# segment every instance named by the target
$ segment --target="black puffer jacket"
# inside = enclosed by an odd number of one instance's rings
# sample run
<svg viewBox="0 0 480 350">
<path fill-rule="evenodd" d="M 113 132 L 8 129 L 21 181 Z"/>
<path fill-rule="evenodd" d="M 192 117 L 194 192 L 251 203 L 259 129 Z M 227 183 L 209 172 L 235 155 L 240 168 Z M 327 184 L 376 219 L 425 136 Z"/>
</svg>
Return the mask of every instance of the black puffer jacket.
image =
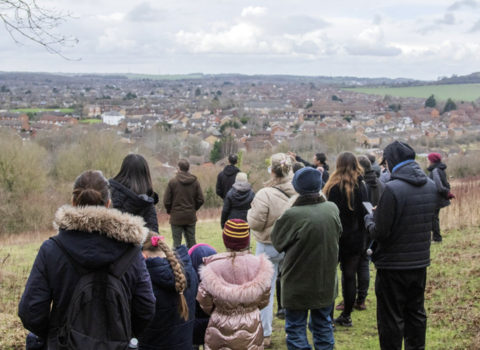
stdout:
<svg viewBox="0 0 480 350">
<path fill-rule="evenodd" d="M 443 162 L 437 162 L 432 165 L 427 169 L 429 173 L 428 177 L 436 183 L 438 195 L 437 198 L 437 209 L 445 208 L 451 204 L 448 198 L 448 194 L 450 193 L 450 185 L 447 179 L 446 173 L 445 171 L 447 167 Z"/>
<path fill-rule="evenodd" d="M 349 208 L 346 194 L 341 190 L 338 184 L 332 187 L 328 195 L 328 201 L 335 203 L 340 211 L 340 218 L 343 230 L 339 243 L 340 253 L 348 253 L 359 254 L 365 250 L 366 232 L 364 224 L 364 217 L 366 213 L 362 203 L 363 201 L 364 193 L 358 185 L 354 188 L 353 211 Z M 359 184 L 363 186 L 362 178 L 359 178 Z"/>
<path fill-rule="evenodd" d="M 251 186 L 248 182 L 238 182 L 233 185 L 233 187 L 228 193 L 224 201 L 221 220 L 221 225 L 222 229 L 227 221 L 230 219 L 239 219 L 247 221 L 247 217 L 248 211 L 251 207 L 251 204 L 255 196 Z"/>
<path fill-rule="evenodd" d="M 132 244 L 142 245 L 148 234 L 142 219 L 128 214 L 123 214 L 117 210 L 94 206 L 80 207 L 63 206 L 56 212 L 54 224 L 59 227 L 58 237 L 73 259 L 88 270 L 94 270 L 111 264 L 121 257 Z M 53 350 L 57 349 L 57 334 L 65 319 L 69 305 L 80 276 L 63 251 L 53 240 L 47 240 L 41 246 L 28 279 L 19 307 L 18 314 L 25 328 L 42 338 L 48 341 L 48 349 Z M 147 327 L 155 313 L 155 300 L 149 275 L 140 248 L 138 254 L 122 279 L 131 307 L 131 322 L 133 334 L 138 337 Z"/>
<path fill-rule="evenodd" d="M 364 180 L 371 190 L 371 196 L 370 200 L 373 206 L 377 206 L 380 195 L 382 190 L 380 182 L 374 170 L 371 170 L 364 173 Z"/>
<path fill-rule="evenodd" d="M 229 191 L 232 187 L 235 182 L 237 173 L 239 173 L 240 169 L 233 165 L 227 165 L 224 170 L 219 173 L 217 178 L 216 189 L 216 194 L 224 199 Z"/>
<path fill-rule="evenodd" d="M 112 207 L 119 210 L 122 212 L 142 217 L 146 223 L 146 227 L 151 231 L 158 232 L 158 220 L 155 205 L 159 202 L 158 196 L 155 192 L 153 198 L 150 197 L 145 194 L 141 195 L 136 194 L 120 183 L 113 179 L 108 180 L 110 184 Z"/>
<path fill-rule="evenodd" d="M 430 246 L 433 216 L 435 212 L 437 198 L 437 190 L 434 182 L 430 180 L 414 160 L 415 156 L 413 149 L 406 145 L 398 142 L 394 146 L 401 149 L 398 153 L 388 160 L 388 165 L 392 170 L 391 179 L 387 184 L 380 198 L 377 209 L 374 214 L 365 217 L 366 226 L 373 239 L 377 242 L 374 249 L 373 260 L 377 269 L 404 270 L 424 268 L 430 265 Z"/>
</svg>

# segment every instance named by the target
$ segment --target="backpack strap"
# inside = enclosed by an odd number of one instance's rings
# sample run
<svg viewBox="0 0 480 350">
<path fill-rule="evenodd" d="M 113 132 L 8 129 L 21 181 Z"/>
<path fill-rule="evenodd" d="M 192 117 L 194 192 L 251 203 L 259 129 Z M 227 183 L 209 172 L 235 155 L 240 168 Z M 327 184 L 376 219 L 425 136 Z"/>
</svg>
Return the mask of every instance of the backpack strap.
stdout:
<svg viewBox="0 0 480 350">
<path fill-rule="evenodd" d="M 291 198 L 286 192 L 277 187 L 271 187 L 279 191 L 284 194 L 287 198 Z"/>
<path fill-rule="evenodd" d="M 134 259 L 137 257 L 140 251 L 140 247 L 134 246 L 128 248 L 126 252 L 110 266 L 109 273 L 118 279 L 122 279 L 125 273 L 132 264 Z"/>
<path fill-rule="evenodd" d="M 90 272 L 88 269 L 86 269 L 73 259 L 73 258 L 70 254 L 66 249 L 61 241 L 58 236 L 50 237 L 50 239 L 56 243 L 58 245 L 70 262 L 74 267 L 79 275 L 83 276 Z"/>
</svg>

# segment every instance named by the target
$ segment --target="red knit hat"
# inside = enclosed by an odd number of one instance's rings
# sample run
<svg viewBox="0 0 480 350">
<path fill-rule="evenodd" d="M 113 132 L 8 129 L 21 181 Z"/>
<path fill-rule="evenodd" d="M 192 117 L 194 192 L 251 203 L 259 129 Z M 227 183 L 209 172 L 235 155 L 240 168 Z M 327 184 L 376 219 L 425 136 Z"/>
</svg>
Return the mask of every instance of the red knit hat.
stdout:
<svg viewBox="0 0 480 350">
<path fill-rule="evenodd" d="M 250 229 L 248 223 L 240 219 L 232 219 L 227 221 L 224 227 L 223 235 L 223 239 L 225 247 L 232 250 L 236 251 L 241 250 L 247 248 L 250 242 Z"/>
<path fill-rule="evenodd" d="M 442 158 L 440 154 L 438 153 L 430 153 L 427 158 L 430 162 L 435 163 L 440 162 Z"/>
</svg>

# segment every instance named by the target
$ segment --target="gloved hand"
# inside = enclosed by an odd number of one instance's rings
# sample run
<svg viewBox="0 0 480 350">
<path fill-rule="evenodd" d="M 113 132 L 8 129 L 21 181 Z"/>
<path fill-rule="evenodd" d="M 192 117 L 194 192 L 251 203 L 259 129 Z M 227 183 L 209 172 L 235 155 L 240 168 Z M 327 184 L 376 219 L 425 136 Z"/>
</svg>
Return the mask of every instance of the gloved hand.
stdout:
<svg viewBox="0 0 480 350">
<path fill-rule="evenodd" d="M 454 194 L 451 192 L 449 192 L 447 196 L 448 201 L 449 200 L 454 199 L 456 198 Z"/>
</svg>

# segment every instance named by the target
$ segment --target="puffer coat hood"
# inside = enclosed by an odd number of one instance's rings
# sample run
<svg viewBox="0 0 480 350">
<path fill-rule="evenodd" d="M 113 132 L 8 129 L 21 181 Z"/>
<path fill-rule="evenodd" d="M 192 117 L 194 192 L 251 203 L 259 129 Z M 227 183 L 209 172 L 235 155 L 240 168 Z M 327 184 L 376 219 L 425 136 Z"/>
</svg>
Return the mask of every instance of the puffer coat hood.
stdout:
<svg viewBox="0 0 480 350">
<path fill-rule="evenodd" d="M 119 259 L 133 245 L 139 246 L 144 242 L 148 234 L 148 229 L 144 227 L 145 222 L 139 217 L 108 208 L 97 206 L 75 207 L 64 205 L 55 213 L 54 226 L 59 230 L 58 238 L 73 259 L 86 269 L 93 270 L 110 265 Z M 80 276 L 61 248 L 52 240 L 47 240 L 41 246 L 32 269 L 21 300 L 18 313 L 26 329 L 48 341 L 48 349 L 57 349 L 57 334 L 65 319 L 69 305 Z M 127 270 L 122 280 L 131 308 L 131 321 L 133 334 L 139 336 L 149 324 L 155 312 L 155 301 L 150 280 L 143 256 L 138 248 L 138 255 Z"/>
<path fill-rule="evenodd" d="M 221 225 L 222 229 L 227 221 L 230 219 L 239 219 L 247 221 L 247 215 L 248 211 L 251 207 L 251 204 L 254 199 L 255 195 L 250 184 L 246 182 L 236 182 L 228 193 L 224 200 L 224 206 L 222 212 L 221 221 Z"/>
<path fill-rule="evenodd" d="M 187 287 L 184 294 L 189 310 L 189 317 L 187 321 L 181 318 L 178 312 L 179 295 L 175 288 L 175 279 L 173 271 L 170 264 L 167 259 L 158 257 L 146 259 L 146 263 L 152 282 L 154 295 L 156 299 L 155 316 L 145 332 L 139 340 L 140 345 L 140 349 L 153 350 L 191 350 L 192 346 L 192 339 L 195 320 L 195 309 L 196 295 L 198 287 L 198 281 L 185 245 L 183 245 L 177 248 L 176 255 L 178 260 L 183 266 L 187 283 Z"/>
<path fill-rule="evenodd" d="M 236 252 L 234 256 L 230 253 L 218 254 L 204 259 L 206 265 L 200 269 L 201 282 L 197 296 L 198 301 L 206 313 L 211 315 L 205 338 L 205 350 L 213 350 L 228 349 L 232 350 L 243 349 L 259 350 L 263 348 L 263 330 L 259 311 L 269 304 L 271 280 L 273 276 L 273 265 L 264 254 L 256 257 L 248 252 Z"/>
<path fill-rule="evenodd" d="M 125 186 L 114 179 L 110 179 L 109 181 L 111 193 L 112 206 L 122 212 L 142 217 L 146 223 L 146 227 L 151 231 L 158 232 L 158 221 L 155 206 L 159 200 L 158 196 L 155 192 L 151 198 L 146 194 L 138 195 Z"/>
<path fill-rule="evenodd" d="M 390 172 L 393 172 L 393 169 L 399 164 L 405 161 L 410 160 L 414 160 L 416 155 L 415 151 L 407 144 L 399 141 L 395 141 L 387 146 L 384 151 L 383 155 L 384 159 L 386 159 Z"/>
</svg>

